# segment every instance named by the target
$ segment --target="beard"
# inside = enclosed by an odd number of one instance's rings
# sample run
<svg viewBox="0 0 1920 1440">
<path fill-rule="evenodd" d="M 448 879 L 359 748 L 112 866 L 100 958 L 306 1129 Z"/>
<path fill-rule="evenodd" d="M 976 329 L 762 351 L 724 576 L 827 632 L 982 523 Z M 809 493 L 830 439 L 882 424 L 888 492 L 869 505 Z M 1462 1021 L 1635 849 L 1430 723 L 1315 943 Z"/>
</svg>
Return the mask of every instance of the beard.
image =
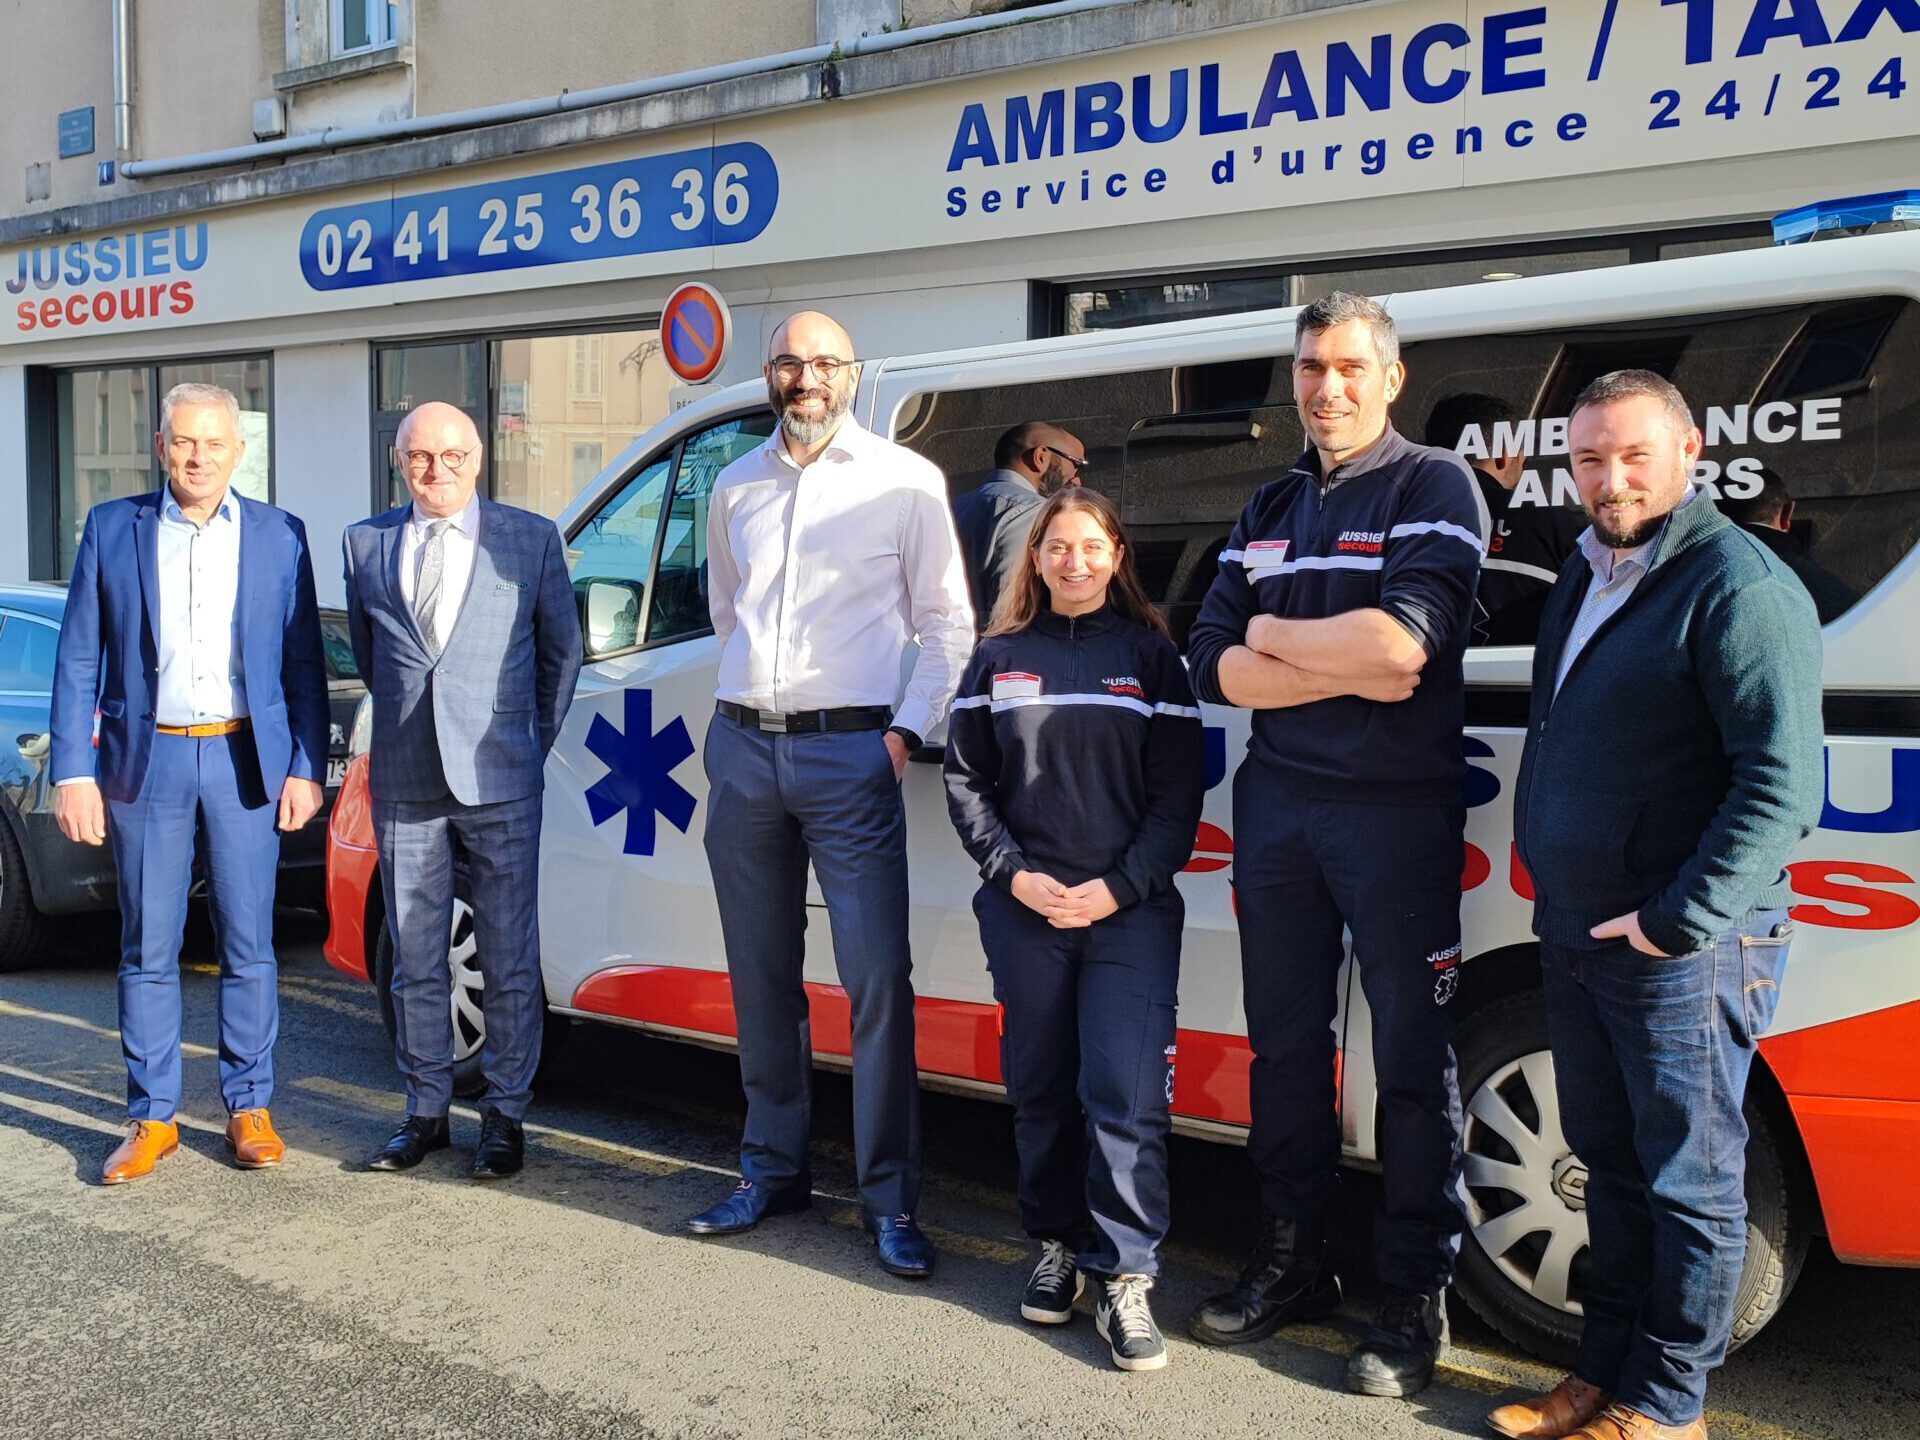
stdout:
<svg viewBox="0 0 1920 1440">
<path fill-rule="evenodd" d="M 1622 530 L 1617 530 L 1599 517 L 1590 516 L 1596 536 L 1610 548 L 1618 550 L 1632 549 L 1646 542 L 1657 532 L 1669 512 L 1649 517 L 1644 515 Z"/>
<path fill-rule="evenodd" d="M 803 446 L 816 444 L 833 432 L 851 409 L 856 388 L 849 383 L 845 388 L 795 385 L 787 390 L 770 383 L 770 402 L 786 434 Z M 797 414 L 791 407 L 797 399 L 819 397 L 827 403 L 817 419 Z"/>
</svg>

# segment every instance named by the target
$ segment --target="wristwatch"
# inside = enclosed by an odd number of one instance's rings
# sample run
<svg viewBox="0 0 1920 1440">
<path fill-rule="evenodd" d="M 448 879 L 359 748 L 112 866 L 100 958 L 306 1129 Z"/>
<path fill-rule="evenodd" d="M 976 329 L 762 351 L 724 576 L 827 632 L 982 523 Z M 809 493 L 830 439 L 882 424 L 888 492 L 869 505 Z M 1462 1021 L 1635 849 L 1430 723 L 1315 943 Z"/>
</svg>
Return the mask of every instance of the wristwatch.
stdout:
<svg viewBox="0 0 1920 1440">
<path fill-rule="evenodd" d="M 898 735 L 905 743 L 910 754 L 922 748 L 923 743 L 922 737 L 910 730 L 897 725 L 887 727 L 887 733 Z"/>
</svg>

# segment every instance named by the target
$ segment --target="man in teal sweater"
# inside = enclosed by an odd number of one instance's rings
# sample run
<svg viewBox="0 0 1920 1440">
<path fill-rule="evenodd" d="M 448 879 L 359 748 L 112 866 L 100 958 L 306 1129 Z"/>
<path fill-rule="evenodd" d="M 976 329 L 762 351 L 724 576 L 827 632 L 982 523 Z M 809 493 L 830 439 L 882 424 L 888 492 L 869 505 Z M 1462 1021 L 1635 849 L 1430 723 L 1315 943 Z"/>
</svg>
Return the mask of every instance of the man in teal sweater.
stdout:
<svg viewBox="0 0 1920 1440">
<path fill-rule="evenodd" d="M 1586 1193 L 1592 1250 L 1585 1328 L 1576 1368 L 1552 1393 L 1494 1411 L 1489 1423 L 1501 1435 L 1592 1440 L 1703 1440 L 1706 1376 L 1724 1359 L 1745 1243 L 1743 1098 L 1757 1039 L 1771 1021 L 1791 934 L 1785 861 L 1818 816 L 1822 798 L 1821 638 L 1813 603 L 1787 567 L 1688 483 L 1702 438 L 1678 389 L 1650 371 L 1620 371 L 1592 382 L 1574 401 L 1568 434 L 1575 475 L 1591 525 L 1547 600 L 1535 655 L 1529 728 L 1516 789 L 1516 845 L 1535 886 L 1535 914 L 1564 1134 L 1590 1171 Z"/>
</svg>

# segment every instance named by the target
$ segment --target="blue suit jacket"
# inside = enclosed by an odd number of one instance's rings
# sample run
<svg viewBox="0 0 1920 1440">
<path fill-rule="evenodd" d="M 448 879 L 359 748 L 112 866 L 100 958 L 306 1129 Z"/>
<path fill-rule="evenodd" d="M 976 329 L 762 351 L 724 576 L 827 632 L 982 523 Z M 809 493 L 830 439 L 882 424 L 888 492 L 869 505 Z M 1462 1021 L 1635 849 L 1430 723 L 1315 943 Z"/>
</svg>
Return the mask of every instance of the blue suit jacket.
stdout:
<svg viewBox="0 0 1920 1440">
<path fill-rule="evenodd" d="M 58 647 L 51 712 L 52 779 L 95 777 L 107 799 L 136 800 L 142 791 L 156 726 L 158 607 L 158 537 L 164 491 L 101 503 L 89 512 L 73 569 Z M 274 801 L 289 776 L 325 782 L 329 723 L 327 682 L 312 572 L 304 527 L 295 516 L 266 503 L 242 499 L 238 607 L 246 695 L 264 795 Z M 96 705 L 100 716 L 98 760 L 92 743 Z"/>
<path fill-rule="evenodd" d="M 481 497 L 477 548 L 470 583 L 445 650 L 436 662 L 401 589 L 399 565 L 410 503 L 347 528 L 344 545 L 348 609 L 353 649 L 373 700 L 371 791 L 381 800 L 432 801 L 451 795 L 463 805 L 494 804 L 540 793 L 545 759 L 570 705 L 583 656 L 580 626 L 561 537 L 550 519 Z"/>
</svg>

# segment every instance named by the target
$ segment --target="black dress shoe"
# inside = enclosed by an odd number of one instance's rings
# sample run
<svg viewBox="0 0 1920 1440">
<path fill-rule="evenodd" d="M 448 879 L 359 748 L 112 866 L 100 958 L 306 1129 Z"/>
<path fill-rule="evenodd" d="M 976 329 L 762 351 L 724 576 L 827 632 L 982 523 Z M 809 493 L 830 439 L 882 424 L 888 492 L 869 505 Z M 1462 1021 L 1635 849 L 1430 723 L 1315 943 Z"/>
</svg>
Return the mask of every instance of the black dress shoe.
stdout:
<svg viewBox="0 0 1920 1440">
<path fill-rule="evenodd" d="M 1357 1393 L 1387 1397 L 1406 1397 L 1420 1392 L 1431 1382 L 1438 1357 L 1448 1344 L 1448 1328 L 1443 1293 L 1393 1290 L 1383 1302 L 1371 1330 L 1351 1356 L 1346 1375 L 1347 1388 Z"/>
<path fill-rule="evenodd" d="M 1216 1347 L 1264 1340 L 1284 1324 L 1326 1316 L 1338 1307 L 1341 1297 L 1340 1285 L 1327 1257 L 1324 1234 L 1314 1227 L 1267 1214 L 1262 1237 L 1253 1256 L 1232 1288 L 1203 1302 L 1190 1320 L 1189 1331 L 1194 1339 Z"/>
<path fill-rule="evenodd" d="M 876 1242 L 880 1264 L 890 1273 L 906 1278 L 925 1279 L 931 1276 L 935 1260 L 935 1249 L 931 1241 L 924 1235 L 911 1215 L 876 1217 L 862 1214 L 865 1227 Z"/>
<path fill-rule="evenodd" d="M 423 1117 L 409 1115 L 382 1148 L 366 1161 L 368 1170 L 394 1172 L 407 1170 L 416 1166 L 431 1152 L 446 1148 L 450 1142 L 448 1121 L 445 1116 Z"/>
<path fill-rule="evenodd" d="M 804 1210 L 811 1206 L 811 1187 L 803 1181 L 774 1191 L 753 1181 L 742 1180 L 731 1194 L 714 1206 L 690 1218 L 685 1224 L 693 1234 L 707 1236 L 737 1234 L 751 1229 L 768 1216 Z"/>
<path fill-rule="evenodd" d="M 481 1135 L 474 1156 L 470 1173 L 472 1178 L 478 1180 L 500 1179 L 518 1173 L 524 1165 L 524 1132 L 522 1123 L 490 1108 L 483 1115 Z"/>
</svg>

